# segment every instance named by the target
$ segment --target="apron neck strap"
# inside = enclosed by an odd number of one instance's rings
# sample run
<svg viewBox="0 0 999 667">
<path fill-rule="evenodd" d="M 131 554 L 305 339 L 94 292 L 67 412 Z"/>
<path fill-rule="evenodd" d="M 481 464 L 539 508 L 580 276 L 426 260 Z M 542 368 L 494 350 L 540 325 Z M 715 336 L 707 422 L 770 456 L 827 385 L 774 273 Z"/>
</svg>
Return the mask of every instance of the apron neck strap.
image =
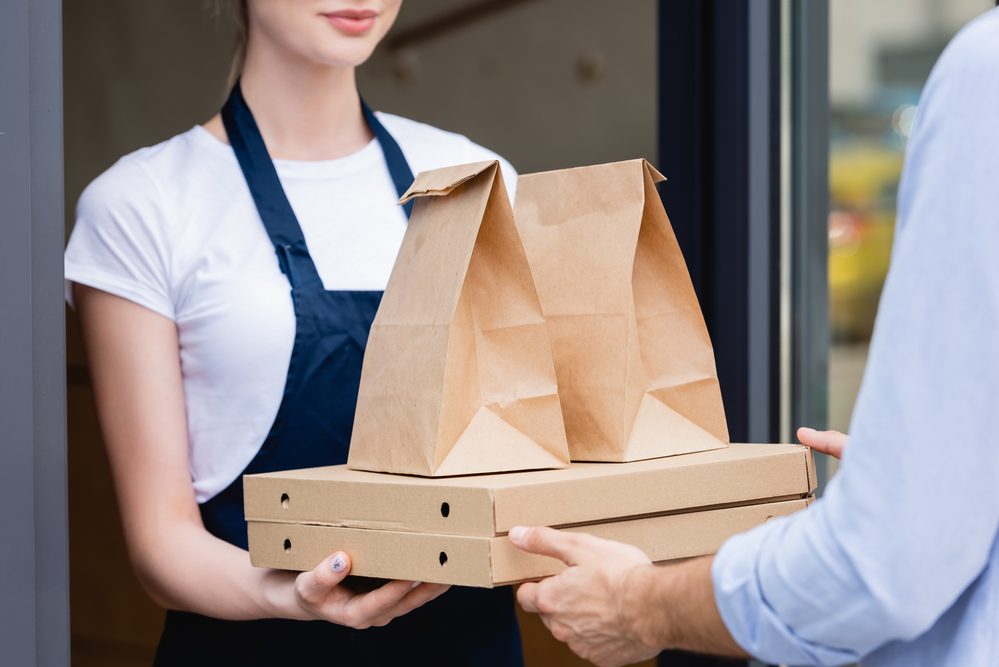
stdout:
<svg viewBox="0 0 999 667">
<path fill-rule="evenodd" d="M 378 119 L 367 103 L 362 98 L 361 103 L 366 122 L 381 146 L 385 161 L 400 199 L 407 191 L 415 179 L 411 169 L 399 145 Z M 402 205 L 408 220 L 411 215 L 414 200 L 411 200 Z"/>
<path fill-rule="evenodd" d="M 304 235 L 282 185 L 255 120 L 242 94 L 238 80 L 222 109 L 221 115 L 226 132 L 265 228 L 277 252 L 280 266 L 293 288 L 322 284 L 307 247 Z M 400 198 L 413 181 L 413 174 L 398 144 L 379 121 L 368 105 L 362 101 L 362 109 L 367 123 L 381 146 L 391 176 Z M 405 209 L 407 218 L 412 208 L 410 202 Z"/>
</svg>

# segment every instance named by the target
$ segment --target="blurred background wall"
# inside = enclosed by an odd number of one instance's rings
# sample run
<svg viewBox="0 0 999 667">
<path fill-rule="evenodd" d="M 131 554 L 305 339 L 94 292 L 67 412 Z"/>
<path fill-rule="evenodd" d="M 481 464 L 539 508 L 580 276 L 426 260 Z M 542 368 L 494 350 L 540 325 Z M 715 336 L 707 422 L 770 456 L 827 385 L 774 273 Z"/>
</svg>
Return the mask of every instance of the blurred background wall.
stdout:
<svg viewBox="0 0 999 667">
<path fill-rule="evenodd" d="M 522 172 L 641 157 L 656 158 L 656 0 L 632 0 L 610 12 L 606 3 L 589 0 L 408 0 L 386 42 L 359 74 L 361 91 L 373 106 L 462 133 L 504 155 Z M 214 20 L 201 0 L 92 0 L 64 3 L 64 95 L 67 232 L 72 228 L 74 203 L 86 184 L 125 153 L 166 139 L 212 117 L 224 100 L 233 34 L 225 16 Z M 72 653 L 75 666 L 148 665 L 161 628 L 162 612 L 150 602 L 133 577 L 126 555 L 107 463 L 99 433 L 75 318 L 68 314 L 70 536 Z M 525 628 L 525 647 L 530 665 L 578 663 L 531 618 Z"/>
</svg>

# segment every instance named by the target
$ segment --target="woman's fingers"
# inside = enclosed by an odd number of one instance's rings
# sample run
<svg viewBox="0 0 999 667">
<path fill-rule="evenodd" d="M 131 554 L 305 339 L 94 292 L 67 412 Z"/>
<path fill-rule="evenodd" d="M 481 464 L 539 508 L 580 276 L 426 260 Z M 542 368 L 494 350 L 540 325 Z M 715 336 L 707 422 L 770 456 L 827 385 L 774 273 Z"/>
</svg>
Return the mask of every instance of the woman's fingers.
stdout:
<svg viewBox="0 0 999 667">
<path fill-rule="evenodd" d="M 411 591 L 417 586 L 418 582 L 402 581 L 392 581 L 370 592 L 353 596 L 343 602 L 341 609 L 336 615 L 342 617 L 344 623 L 353 627 L 369 627 L 373 621 L 385 615 Z"/>
<path fill-rule="evenodd" d="M 416 608 L 443 593 L 448 588 L 445 586 L 406 581 L 393 581 L 371 592 L 354 596 L 342 603 L 341 609 L 333 613 L 333 620 L 357 628 L 363 628 L 375 625 L 383 625 L 390 620 Z"/>
<path fill-rule="evenodd" d="M 343 552 L 336 552 L 319 564 L 316 568 L 311 571 L 301 573 L 296 579 L 296 592 L 301 601 L 317 611 L 330 592 L 346 577 L 350 570 L 350 560 L 348 555 Z"/>
<path fill-rule="evenodd" d="M 434 584 L 420 584 L 404 597 L 400 602 L 390 609 L 371 625 L 382 626 L 386 625 L 395 618 L 405 615 L 438 597 L 449 589 L 448 585 Z"/>
<path fill-rule="evenodd" d="M 431 584 L 423 583 L 409 592 L 391 612 L 395 617 L 403 615 L 418 608 L 449 590 L 450 586 L 442 584 Z"/>
<path fill-rule="evenodd" d="M 385 625 L 394 618 L 409 612 L 442 594 L 449 586 L 406 581 L 392 581 L 368 593 L 354 594 L 339 585 L 350 571 L 350 559 L 344 552 L 336 552 L 311 571 L 299 574 L 295 583 L 295 590 L 301 606 L 317 618 L 355 628 L 366 628 L 375 625 Z"/>
<path fill-rule="evenodd" d="M 848 436 L 840 432 L 832 430 L 826 431 L 819 431 L 806 427 L 798 428 L 797 434 L 798 438 L 802 444 L 806 445 L 822 453 L 830 455 L 838 459 L 841 458 L 848 440 Z"/>
<path fill-rule="evenodd" d="M 379 618 L 386 615 L 408 595 L 419 587 L 419 582 L 413 581 L 391 581 L 385 585 L 370 592 L 355 596 L 346 602 L 343 609 L 348 615 L 359 623 L 368 624 Z"/>
</svg>

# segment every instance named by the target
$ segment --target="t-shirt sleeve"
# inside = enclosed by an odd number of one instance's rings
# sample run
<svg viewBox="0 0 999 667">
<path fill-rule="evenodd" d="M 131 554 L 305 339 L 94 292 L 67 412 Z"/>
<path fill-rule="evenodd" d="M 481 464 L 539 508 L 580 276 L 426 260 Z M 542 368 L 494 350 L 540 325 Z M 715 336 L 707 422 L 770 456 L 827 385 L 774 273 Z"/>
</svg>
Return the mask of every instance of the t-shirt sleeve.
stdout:
<svg viewBox="0 0 999 667">
<path fill-rule="evenodd" d="M 90 184 L 80 197 L 76 211 L 75 224 L 64 256 L 66 300 L 73 306 L 72 284 L 77 283 L 98 289 L 129 300 L 171 319 L 176 317 L 170 286 L 170 258 L 162 197 L 153 178 L 134 156 L 122 159 Z"/>
</svg>

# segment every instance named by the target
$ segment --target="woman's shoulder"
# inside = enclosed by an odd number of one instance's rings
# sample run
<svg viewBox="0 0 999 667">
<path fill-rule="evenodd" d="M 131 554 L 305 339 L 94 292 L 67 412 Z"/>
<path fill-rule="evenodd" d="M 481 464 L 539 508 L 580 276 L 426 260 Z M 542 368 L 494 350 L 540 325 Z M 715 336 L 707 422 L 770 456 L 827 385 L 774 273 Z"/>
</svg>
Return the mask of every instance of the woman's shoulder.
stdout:
<svg viewBox="0 0 999 667">
<path fill-rule="evenodd" d="M 74 282 L 91 286 L 131 300 L 167 317 L 173 317 L 174 311 L 170 285 L 172 245 L 181 216 L 174 215 L 176 183 L 164 185 L 174 175 L 189 165 L 187 140 L 184 133 L 152 146 L 136 150 L 120 158 L 87 186 L 77 203 L 74 227 L 65 252 L 65 273 L 67 280 L 67 298 L 72 305 L 72 292 L 68 286 Z"/>
<path fill-rule="evenodd" d="M 135 150 L 121 157 L 91 182 L 82 193 L 78 205 L 78 213 L 98 210 L 103 208 L 138 207 L 155 203 L 162 203 L 173 195 L 171 191 L 180 179 L 198 181 L 195 172 L 203 171 L 203 141 L 198 140 L 197 133 L 204 130 L 198 126 L 156 144 Z"/>
<path fill-rule="evenodd" d="M 384 112 L 377 112 L 378 117 L 392 136 L 398 141 L 410 164 L 414 173 L 452 165 L 489 160 L 498 160 L 503 170 L 504 178 L 509 188 L 515 185 L 517 173 L 509 161 L 491 149 L 481 146 L 464 135 L 446 130 L 415 120 Z"/>
<path fill-rule="evenodd" d="M 206 155 L 212 154 L 210 141 L 214 141 L 204 128 L 196 127 L 156 144 L 133 151 L 121 157 L 96 178 L 83 190 L 76 204 L 74 226 L 67 248 L 67 258 L 83 261 L 84 249 L 126 253 L 136 251 L 147 255 L 166 255 L 174 240 L 190 222 L 187 208 L 205 200 L 226 176 L 226 170 L 218 169 Z M 93 263 L 98 259 L 96 255 L 88 259 Z M 206 137 L 197 136 L 198 131 L 204 133 Z"/>
</svg>

